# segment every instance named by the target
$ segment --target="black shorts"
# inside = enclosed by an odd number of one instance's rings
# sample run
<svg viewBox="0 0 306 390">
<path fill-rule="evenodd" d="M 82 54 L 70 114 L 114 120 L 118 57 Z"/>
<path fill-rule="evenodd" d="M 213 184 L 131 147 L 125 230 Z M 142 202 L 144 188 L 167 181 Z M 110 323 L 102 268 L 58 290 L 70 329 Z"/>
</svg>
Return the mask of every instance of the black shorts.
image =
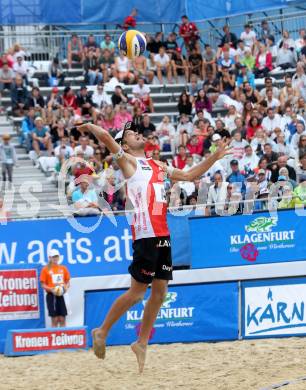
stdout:
<svg viewBox="0 0 306 390">
<path fill-rule="evenodd" d="M 52 317 L 63 316 L 63 317 L 67 316 L 67 310 L 65 302 L 64 296 L 56 296 L 50 292 L 48 292 L 46 298 L 47 305 L 49 316 Z"/>
<path fill-rule="evenodd" d="M 133 242 L 133 260 L 129 268 L 130 273 L 135 280 L 141 283 L 150 284 L 153 280 L 153 279 L 172 280 L 172 264 L 171 249 L 170 236 L 165 237 L 156 237 L 139 239 Z"/>
</svg>

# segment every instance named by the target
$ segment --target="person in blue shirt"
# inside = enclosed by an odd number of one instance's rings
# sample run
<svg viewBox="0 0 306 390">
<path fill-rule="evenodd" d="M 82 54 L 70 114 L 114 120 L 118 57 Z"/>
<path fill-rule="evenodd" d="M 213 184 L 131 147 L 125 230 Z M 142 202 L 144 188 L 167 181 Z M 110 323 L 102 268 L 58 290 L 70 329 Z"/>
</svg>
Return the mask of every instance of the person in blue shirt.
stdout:
<svg viewBox="0 0 306 390">
<path fill-rule="evenodd" d="M 35 114 L 35 110 L 34 108 L 30 108 L 27 115 L 22 121 L 21 126 L 21 130 L 19 138 L 20 145 L 26 147 L 28 153 L 31 149 L 32 142 L 32 138 L 31 134 L 35 126 L 34 122 Z"/>
<path fill-rule="evenodd" d="M 255 78 L 254 74 L 250 71 L 248 71 L 247 67 L 244 65 L 240 65 L 240 70 L 237 77 L 236 81 L 237 85 L 238 88 L 242 86 L 244 82 L 248 82 L 254 90 L 255 88 Z"/>
<path fill-rule="evenodd" d="M 79 180 L 79 185 L 77 189 L 72 193 L 72 197 L 73 205 L 75 210 L 75 214 L 79 216 L 96 215 L 100 214 L 100 209 L 98 203 L 98 198 L 96 193 L 94 189 L 89 189 L 89 178 L 85 177 L 85 175 L 82 175 Z"/>
<path fill-rule="evenodd" d="M 234 183 L 238 189 L 238 187 L 239 187 L 243 197 L 246 191 L 245 181 L 245 177 L 239 170 L 239 165 L 238 160 L 234 159 L 230 162 L 231 171 L 232 171 L 230 175 L 227 177 L 226 181 L 229 183 Z"/>
<path fill-rule="evenodd" d="M 43 119 L 41 117 L 37 117 L 34 122 L 35 126 L 31 133 L 32 135 L 32 144 L 33 148 L 37 155 L 39 157 L 41 153 L 41 150 L 47 150 L 49 155 L 51 156 L 53 148 L 53 147 L 50 134 L 47 127 L 45 126 L 44 125 Z"/>
</svg>

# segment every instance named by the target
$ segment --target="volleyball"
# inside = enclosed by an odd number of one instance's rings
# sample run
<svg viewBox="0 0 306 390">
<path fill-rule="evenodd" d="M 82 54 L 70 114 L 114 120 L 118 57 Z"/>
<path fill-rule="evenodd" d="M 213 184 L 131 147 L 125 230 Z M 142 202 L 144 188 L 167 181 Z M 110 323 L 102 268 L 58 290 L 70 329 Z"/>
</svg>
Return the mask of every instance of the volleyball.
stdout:
<svg viewBox="0 0 306 390">
<path fill-rule="evenodd" d="M 122 33 L 119 39 L 118 44 L 120 50 L 122 50 L 129 59 L 132 59 L 139 56 L 145 52 L 146 48 L 146 40 L 143 34 L 136 30 L 129 30 L 123 33 Z"/>
<path fill-rule="evenodd" d="M 63 286 L 58 285 L 54 287 L 53 290 L 53 294 L 57 296 L 62 296 L 64 294 L 65 290 Z"/>
</svg>

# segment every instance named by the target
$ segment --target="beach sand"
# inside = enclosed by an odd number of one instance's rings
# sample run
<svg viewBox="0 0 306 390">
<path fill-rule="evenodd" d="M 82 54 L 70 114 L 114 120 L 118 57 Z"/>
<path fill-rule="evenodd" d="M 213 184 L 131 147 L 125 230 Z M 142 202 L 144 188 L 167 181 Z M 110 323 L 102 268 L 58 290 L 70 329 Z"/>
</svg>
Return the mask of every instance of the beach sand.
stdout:
<svg viewBox="0 0 306 390">
<path fill-rule="evenodd" d="M 306 375 L 306 338 L 288 338 L 281 339 L 248 340 L 231 342 L 155 345 L 149 347 L 146 366 L 143 374 L 139 375 L 137 371 L 136 360 L 129 347 L 108 347 L 105 361 L 98 360 L 91 351 L 62 352 L 28 357 L 6 358 L 1 355 L 0 360 L 0 390 L 139 390 L 172 390 L 176 389 L 193 390 L 229 390 L 260 389 L 289 380 L 295 380 Z M 306 381 L 283 387 L 287 390 L 293 390 L 306 389 Z"/>
</svg>

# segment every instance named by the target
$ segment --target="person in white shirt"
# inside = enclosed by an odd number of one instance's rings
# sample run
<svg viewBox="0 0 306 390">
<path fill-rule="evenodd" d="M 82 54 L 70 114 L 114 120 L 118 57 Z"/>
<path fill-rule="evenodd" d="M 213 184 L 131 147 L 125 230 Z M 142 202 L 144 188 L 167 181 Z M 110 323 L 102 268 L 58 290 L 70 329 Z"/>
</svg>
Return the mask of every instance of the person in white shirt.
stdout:
<svg viewBox="0 0 306 390">
<path fill-rule="evenodd" d="M 13 70 L 16 74 L 20 75 L 25 81 L 27 85 L 28 83 L 27 75 L 28 71 L 28 67 L 26 62 L 21 55 L 17 57 L 17 63 L 16 61 L 13 65 Z"/>
<path fill-rule="evenodd" d="M 223 181 L 222 175 L 219 173 L 215 173 L 214 176 L 214 182 L 210 187 L 208 191 L 207 205 L 208 205 L 205 211 L 206 211 L 206 215 L 221 215 L 222 211 L 224 208 L 224 204 L 227 192 L 227 187 L 228 183 Z"/>
<path fill-rule="evenodd" d="M 179 123 L 177 127 L 176 136 L 176 141 L 175 143 L 177 147 L 180 145 L 186 145 L 193 131 L 193 125 L 191 121 L 189 119 L 188 115 L 182 113 Z"/>
<path fill-rule="evenodd" d="M 139 99 L 149 110 L 151 113 L 155 111 L 154 110 L 153 102 L 150 96 L 151 89 L 150 88 L 146 83 L 145 85 L 145 78 L 143 77 L 139 77 L 138 82 L 138 83 L 133 86 L 132 92 L 135 98 L 135 99 Z"/>
<path fill-rule="evenodd" d="M 175 129 L 168 116 L 164 116 L 164 117 L 161 123 L 159 123 L 156 127 L 156 135 L 157 135 L 159 139 L 160 147 L 161 151 L 169 151 L 169 146 L 171 151 L 174 155 L 175 151 L 175 136 L 176 134 Z M 168 150 L 164 150 L 166 145 L 168 145 Z"/>
<path fill-rule="evenodd" d="M 94 148 L 89 145 L 88 144 L 89 141 L 87 136 L 81 136 L 79 139 L 79 145 L 75 147 L 74 152 L 75 156 L 76 155 L 80 152 L 81 152 L 84 154 L 84 158 L 87 159 L 93 156 L 94 152 Z"/>
<path fill-rule="evenodd" d="M 267 116 L 263 118 L 262 123 L 262 127 L 270 137 L 275 128 L 279 128 L 283 131 L 285 127 L 286 124 L 283 119 L 282 116 L 277 113 L 275 113 L 275 109 L 273 107 L 269 107 L 267 111 Z"/>
<path fill-rule="evenodd" d="M 251 29 L 251 25 L 249 24 L 245 24 L 244 29 L 240 36 L 240 39 L 244 42 L 245 46 L 252 48 L 256 41 L 256 33 Z"/>
<path fill-rule="evenodd" d="M 245 46 L 244 41 L 240 39 L 237 43 L 237 47 L 236 51 L 237 61 L 239 63 L 241 63 L 245 57 Z"/>
<path fill-rule="evenodd" d="M 235 159 L 240 160 L 243 156 L 245 151 L 245 147 L 249 144 L 248 143 L 245 139 L 242 139 L 242 136 L 240 132 L 238 131 L 234 131 L 232 134 L 233 138 L 230 144 L 230 148 L 232 149 L 232 159 Z"/>
<path fill-rule="evenodd" d="M 273 151 L 279 154 L 284 154 L 288 156 L 289 156 L 291 152 L 291 148 L 289 144 L 286 143 L 285 134 L 281 132 L 277 135 L 277 136 L 275 140 L 274 139 L 275 143 L 273 146 Z"/>
<path fill-rule="evenodd" d="M 279 99 L 273 97 L 273 92 L 272 88 L 269 89 L 267 89 L 266 94 L 267 94 L 267 98 L 266 100 L 268 108 L 272 108 L 275 109 L 281 106 Z"/>
<path fill-rule="evenodd" d="M 296 126 L 296 132 L 292 137 L 290 142 L 291 150 L 294 151 L 298 149 L 298 145 L 299 143 L 300 137 L 306 135 L 305 127 L 305 123 L 302 121 L 297 121 Z"/>
<path fill-rule="evenodd" d="M 236 107 L 232 105 L 230 107 L 229 105 L 229 110 L 227 114 L 224 118 L 224 120 L 225 128 L 231 133 L 236 129 L 236 125 L 235 121 L 237 117 L 241 117 L 241 116 L 238 112 L 237 114 Z"/>
<path fill-rule="evenodd" d="M 250 172 L 255 170 L 258 166 L 259 159 L 257 155 L 254 153 L 252 148 L 250 145 L 246 145 L 245 148 L 245 153 L 239 162 L 239 170 L 246 175 Z"/>
<path fill-rule="evenodd" d="M 260 92 L 260 96 L 265 99 L 267 98 L 267 90 L 272 88 L 273 93 L 273 97 L 278 98 L 280 92 L 278 88 L 273 86 L 273 81 L 271 77 L 266 77 L 264 83 L 265 81 L 265 88 L 263 88 Z"/>
<path fill-rule="evenodd" d="M 195 116 L 194 116 L 192 121 L 194 125 L 198 120 L 203 119 L 201 120 L 207 119 L 212 126 L 215 127 L 215 121 L 211 114 L 204 108 L 204 109 L 197 112 Z"/>
<path fill-rule="evenodd" d="M 179 185 L 182 190 L 185 191 L 187 196 L 189 196 L 193 193 L 195 192 L 195 186 L 194 182 L 187 181 L 181 182 L 179 182 Z M 184 168 L 183 167 L 183 171 L 187 171 L 192 168 L 195 164 L 193 158 L 193 156 L 189 155 L 186 159 L 186 164 Z"/>
<path fill-rule="evenodd" d="M 298 54 L 299 54 L 301 50 L 304 45 L 304 37 L 306 34 L 306 29 L 304 28 L 303 28 L 299 30 L 299 38 L 295 40 L 295 46 Z"/>
<path fill-rule="evenodd" d="M 161 84 L 163 84 L 163 73 L 165 73 L 167 77 L 168 82 L 171 83 L 172 81 L 172 75 L 170 58 L 167 53 L 166 55 L 165 49 L 163 46 L 159 48 L 159 53 L 154 56 L 154 62 L 156 66 L 157 70 L 157 76 L 160 83 Z"/>
<path fill-rule="evenodd" d="M 96 108 L 101 109 L 106 106 L 112 104 L 110 95 L 109 95 L 104 91 L 104 87 L 102 83 L 101 83 L 97 85 L 92 97 L 92 98 L 93 103 L 98 107 Z"/>
</svg>

